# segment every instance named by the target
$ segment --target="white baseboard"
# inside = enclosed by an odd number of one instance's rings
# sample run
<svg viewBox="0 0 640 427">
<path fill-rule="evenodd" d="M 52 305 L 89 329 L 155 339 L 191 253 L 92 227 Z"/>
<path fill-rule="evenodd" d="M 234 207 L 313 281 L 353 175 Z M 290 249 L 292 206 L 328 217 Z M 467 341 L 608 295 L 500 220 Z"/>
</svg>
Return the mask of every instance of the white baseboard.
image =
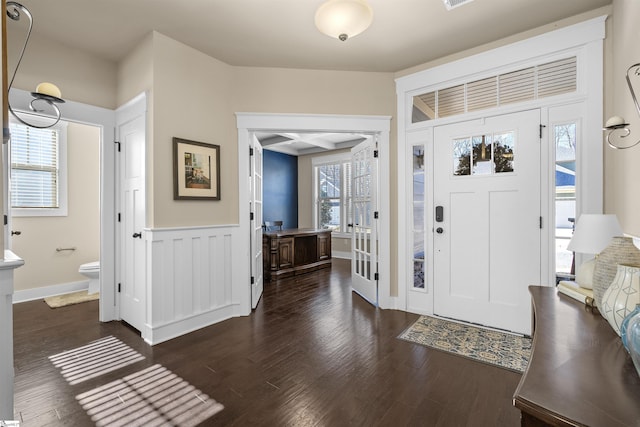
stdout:
<svg viewBox="0 0 640 427">
<path fill-rule="evenodd" d="M 345 252 L 332 250 L 332 258 L 347 259 L 351 260 L 351 252 Z"/>
<path fill-rule="evenodd" d="M 171 321 L 151 327 L 149 324 L 145 325 L 145 329 L 142 333 L 142 338 L 150 345 L 155 345 L 194 331 L 234 317 L 238 317 L 238 304 L 230 304 L 230 305 L 216 308 L 208 311 L 183 318 L 175 321 Z"/>
<path fill-rule="evenodd" d="M 89 289 L 88 288 L 89 283 L 88 279 L 83 281 L 73 282 L 54 285 L 28 289 L 15 291 L 13 294 L 13 304 L 17 303 L 41 299 L 52 296 L 75 292 Z"/>
</svg>

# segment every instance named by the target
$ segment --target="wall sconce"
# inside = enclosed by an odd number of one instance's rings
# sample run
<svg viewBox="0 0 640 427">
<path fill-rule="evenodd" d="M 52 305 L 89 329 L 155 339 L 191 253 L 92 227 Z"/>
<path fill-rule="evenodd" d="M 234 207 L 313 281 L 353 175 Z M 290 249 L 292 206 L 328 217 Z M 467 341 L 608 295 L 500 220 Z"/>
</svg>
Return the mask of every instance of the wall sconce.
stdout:
<svg viewBox="0 0 640 427">
<path fill-rule="evenodd" d="M 317 9 L 315 16 L 315 23 L 319 31 L 331 37 L 344 41 L 361 33 L 369 27 L 373 19 L 373 12 L 366 0 L 328 0 Z"/>
<path fill-rule="evenodd" d="M 29 108 L 36 113 L 47 113 L 42 108 L 48 106 L 53 112 L 53 118 L 54 122 L 44 125 L 38 125 L 27 122 L 16 114 L 8 102 L 8 109 L 17 120 L 25 125 L 36 128 L 48 128 L 53 126 L 58 123 L 61 117 L 61 112 L 56 104 L 65 102 L 61 97 L 61 93 L 58 87 L 51 83 L 43 82 L 37 86 L 35 92 L 30 92 L 34 98 L 30 103 Z M 19 21 L 22 13 L 29 19 L 29 25 L 26 37 L 19 58 L 9 85 L 8 92 L 11 88 L 24 54 L 30 37 L 33 26 L 33 17 L 27 8 L 21 4 L 13 1 L 6 2 L 6 11 L 7 15 L 12 21 Z M 40 104 L 41 109 L 35 105 Z"/>
<path fill-rule="evenodd" d="M 613 133 L 618 131 L 622 132 L 618 136 L 619 140 L 630 136 L 629 123 L 625 123 L 625 119 L 619 116 L 614 116 L 608 119 L 603 130 L 608 131 L 606 138 L 608 145 L 615 149 L 626 149 L 631 148 L 639 144 L 640 140 L 630 145 L 616 145 L 610 140 Z M 640 77 L 640 63 L 635 64 L 630 66 L 626 73 L 626 79 L 634 104 L 639 116 L 640 116 L 640 108 L 631 80 L 631 76 Z"/>
</svg>

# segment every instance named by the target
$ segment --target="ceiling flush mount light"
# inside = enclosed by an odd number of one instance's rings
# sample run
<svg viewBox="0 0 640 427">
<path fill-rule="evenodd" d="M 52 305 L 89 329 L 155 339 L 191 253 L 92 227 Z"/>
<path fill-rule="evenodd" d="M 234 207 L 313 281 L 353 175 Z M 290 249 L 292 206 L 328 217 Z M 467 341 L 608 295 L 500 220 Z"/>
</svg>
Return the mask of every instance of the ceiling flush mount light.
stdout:
<svg viewBox="0 0 640 427">
<path fill-rule="evenodd" d="M 323 33 L 331 37 L 344 41 L 361 33 L 369 27 L 373 19 L 373 12 L 366 0 L 328 0 L 320 6 L 316 12 L 315 19 L 316 27 Z"/>
<path fill-rule="evenodd" d="M 624 145 L 618 145 L 611 141 L 611 137 L 614 132 L 622 132 L 618 135 L 619 141 L 620 141 L 630 135 L 629 124 L 625 120 L 625 119 L 619 116 L 614 116 L 608 119 L 603 130 L 607 131 L 606 139 L 609 146 L 615 149 L 627 149 L 635 146 L 639 144 L 640 140 L 636 141 L 635 143 Z M 631 80 L 632 75 L 636 79 L 640 78 L 640 63 L 635 64 L 630 66 L 626 73 L 626 81 L 639 117 L 640 115 L 640 105 L 636 96 Z"/>
<path fill-rule="evenodd" d="M 55 125 L 60 120 L 61 114 L 57 104 L 66 102 L 61 97 L 61 93 L 57 86 L 51 83 L 43 82 L 38 85 L 35 91 L 30 93 L 34 98 L 30 103 L 30 109 L 35 112 L 54 115 L 52 123 L 44 125 L 37 125 L 27 122 L 18 116 L 13 110 L 9 103 L 8 108 L 16 119 L 25 125 L 36 128 L 48 128 Z M 19 21 L 23 13 L 29 19 L 29 25 L 26 37 L 15 69 L 9 85 L 8 91 L 10 91 L 27 46 L 33 26 L 33 17 L 27 8 L 21 4 L 13 1 L 6 2 L 6 12 L 8 17 L 14 21 Z"/>
</svg>

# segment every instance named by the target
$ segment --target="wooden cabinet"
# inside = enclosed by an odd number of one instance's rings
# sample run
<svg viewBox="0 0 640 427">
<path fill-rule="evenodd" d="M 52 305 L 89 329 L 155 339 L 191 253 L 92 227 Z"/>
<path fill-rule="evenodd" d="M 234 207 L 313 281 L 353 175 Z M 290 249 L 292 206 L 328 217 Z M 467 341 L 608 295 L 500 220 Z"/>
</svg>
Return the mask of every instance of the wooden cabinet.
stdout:
<svg viewBox="0 0 640 427">
<path fill-rule="evenodd" d="M 279 277 L 284 277 L 302 273 L 320 268 L 329 267 L 331 263 L 331 230 L 301 229 L 263 232 L 263 254 L 264 276 L 266 280 Z"/>
<path fill-rule="evenodd" d="M 514 395 L 514 404 L 522 413 L 522 426 L 591 426 L 616 427 L 640 425 L 640 378 L 635 370 L 631 358 L 624 348 L 620 338 L 598 311 L 564 295 L 559 295 L 554 287 L 530 286 L 534 309 L 534 337 L 531 359 Z"/>
</svg>

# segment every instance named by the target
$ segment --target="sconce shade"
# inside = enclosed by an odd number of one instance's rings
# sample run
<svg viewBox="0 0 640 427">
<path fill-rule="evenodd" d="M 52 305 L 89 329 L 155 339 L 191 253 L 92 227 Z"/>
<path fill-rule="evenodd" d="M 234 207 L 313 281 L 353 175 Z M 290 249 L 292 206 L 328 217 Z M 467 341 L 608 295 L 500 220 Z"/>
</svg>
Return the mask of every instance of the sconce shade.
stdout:
<svg viewBox="0 0 640 427">
<path fill-rule="evenodd" d="M 38 94 L 45 95 L 57 98 L 62 98 L 60 89 L 55 85 L 51 83 L 47 82 L 41 82 L 36 88 L 35 92 Z"/>
<path fill-rule="evenodd" d="M 316 12 L 315 19 L 316 27 L 323 33 L 331 37 L 344 41 L 361 33 L 369 27 L 373 19 L 373 12 L 371 8 L 365 0 L 328 0 L 320 6 Z"/>
<path fill-rule="evenodd" d="M 582 214 L 578 220 L 573 236 L 567 248 L 569 251 L 588 254 L 598 254 L 610 243 L 613 237 L 624 235 L 617 219 L 616 215 L 606 214 Z"/>
<path fill-rule="evenodd" d="M 619 126 L 624 126 L 628 125 L 622 117 L 618 116 L 611 116 L 607 121 L 605 125 L 605 129 L 611 129 L 615 128 Z"/>
</svg>

